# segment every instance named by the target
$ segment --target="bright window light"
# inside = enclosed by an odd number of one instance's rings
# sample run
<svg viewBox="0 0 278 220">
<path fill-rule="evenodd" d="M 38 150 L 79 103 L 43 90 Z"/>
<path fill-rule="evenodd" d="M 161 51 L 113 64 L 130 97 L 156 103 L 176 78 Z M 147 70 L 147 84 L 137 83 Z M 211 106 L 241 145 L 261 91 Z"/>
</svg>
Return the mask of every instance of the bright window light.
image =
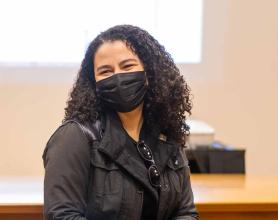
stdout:
<svg viewBox="0 0 278 220">
<path fill-rule="evenodd" d="M 202 29 L 202 0 L 142 0 L 138 1 L 126 0 L 71 0 L 6 0 L 0 2 L 0 26 L 1 30 L 0 41 L 0 64 L 30 64 L 81 63 L 88 44 L 96 35 L 110 27 L 119 24 L 131 24 L 136 25 L 146 30 L 156 38 L 166 49 L 172 56 L 177 63 L 197 63 L 201 61 Z"/>
</svg>

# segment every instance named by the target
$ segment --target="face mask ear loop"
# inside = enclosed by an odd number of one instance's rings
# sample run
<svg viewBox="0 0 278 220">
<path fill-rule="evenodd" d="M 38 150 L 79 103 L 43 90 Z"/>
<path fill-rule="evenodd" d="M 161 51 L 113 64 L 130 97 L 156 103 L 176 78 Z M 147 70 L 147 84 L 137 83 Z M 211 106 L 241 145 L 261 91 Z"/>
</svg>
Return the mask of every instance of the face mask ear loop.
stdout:
<svg viewBox="0 0 278 220">
<path fill-rule="evenodd" d="M 146 71 L 144 71 L 145 79 L 146 83 L 145 81 L 145 84 L 147 88 L 149 84 Z"/>
</svg>

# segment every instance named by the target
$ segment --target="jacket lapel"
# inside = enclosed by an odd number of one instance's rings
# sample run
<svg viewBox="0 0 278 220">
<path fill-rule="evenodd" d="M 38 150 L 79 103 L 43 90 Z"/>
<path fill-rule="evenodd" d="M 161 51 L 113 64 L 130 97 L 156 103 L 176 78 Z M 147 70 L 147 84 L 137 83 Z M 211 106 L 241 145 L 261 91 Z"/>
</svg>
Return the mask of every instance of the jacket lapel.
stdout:
<svg viewBox="0 0 278 220">
<path fill-rule="evenodd" d="M 127 137 L 125 133 L 121 124 L 120 120 L 112 114 L 107 114 L 105 121 L 105 130 L 100 143 L 98 150 L 104 153 L 113 161 L 125 170 L 135 179 L 143 185 L 145 189 L 149 191 L 158 202 L 158 195 L 157 191 L 150 183 L 148 177 L 148 171 L 145 165 L 129 154 L 126 148 L 128 143 Z M 146 141 L 150 146 L 153 152 L 154 158 L 157 164 L 159 171 L 162 173 L 169 158 L 174 151 L 174 145 L 165 141 L 159 140 L 157 136 L 156 139 L 153 135 L 157 135 L 157 132 L 153 132 L 153 133 L 152 137 L 148 136 Z"/>
</svg>

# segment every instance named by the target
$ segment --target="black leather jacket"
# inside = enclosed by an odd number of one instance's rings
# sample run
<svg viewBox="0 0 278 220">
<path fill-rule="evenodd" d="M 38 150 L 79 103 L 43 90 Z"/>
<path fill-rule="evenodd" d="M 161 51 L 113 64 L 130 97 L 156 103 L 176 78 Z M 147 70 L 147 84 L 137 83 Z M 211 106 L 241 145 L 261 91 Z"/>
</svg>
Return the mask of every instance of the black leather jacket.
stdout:
<svg viewBox="0 0 278 220">
<path fill-rule="evenodd" d="M 146 167 L 142 166 L 138 161 L 131 157 L 124 147 L 125 137 L 119 129 L 115 129 L 115 125 L 109 120 L 106 120 L 104 133 L 101 138 L 96 134 L 102 131 L 99 120 L 95 125 L 90 126 L 89 132 L 95 136 L 94 140 L 88 142 L 88 138 L 78 124 L 72 121 L 63 124 L 55 131 L 49 139 L 43 153 L 43 160 L 45 169 L 44 188 L 44 217 L 49 220 L 135 220 L 140 220 L 141 215 L 144 192 L 149 193 L 155 197 L 159 205 L 158 207 L 157 220 L 166 220 L 170 219 L 177 220 L 193 220 L 200 219 L 195 207 L 190 181 L 190 172 L 187 158 L 177 146 L 172 142 L 158 136 L 156 141 L 157 151 L 153 152 L 155 158 L 157 158 L 158 166 L 162 174 L 162 180 L 163 186 L 158 197 L 156 192 L 149 182 L 146 171 Z"/>
</svg>

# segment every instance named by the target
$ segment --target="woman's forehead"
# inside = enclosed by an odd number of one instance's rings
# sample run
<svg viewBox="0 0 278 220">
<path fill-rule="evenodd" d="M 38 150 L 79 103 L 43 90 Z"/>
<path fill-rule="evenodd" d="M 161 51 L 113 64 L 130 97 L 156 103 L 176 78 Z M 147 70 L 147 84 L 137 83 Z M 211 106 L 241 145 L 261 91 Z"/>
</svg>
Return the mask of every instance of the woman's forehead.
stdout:
<svg viewBox="0 0 278 220">
<path fill-rule="evenodd" d="M 110 60 L 119 61 L 119 62 L 124 59 L 131 58 L 138 60 L 139 60 L 138 56 L 127 46 L 125 42 L 118 40 L 114 41 L 107 41 L 102 44 L 97 50 L 95 54 L 94 61 L 94 63 L 97 63 L 101 61 L 108 61 Z"/>
</svg>

